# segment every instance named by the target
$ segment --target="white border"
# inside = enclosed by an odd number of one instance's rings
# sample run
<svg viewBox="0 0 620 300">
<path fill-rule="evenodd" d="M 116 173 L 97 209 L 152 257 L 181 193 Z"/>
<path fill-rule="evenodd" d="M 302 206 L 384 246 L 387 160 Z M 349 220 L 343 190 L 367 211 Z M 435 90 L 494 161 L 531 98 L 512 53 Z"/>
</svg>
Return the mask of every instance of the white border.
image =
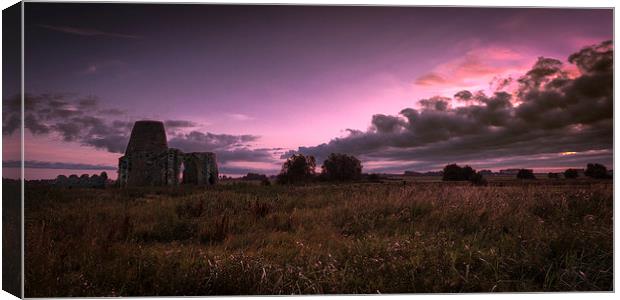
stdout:
<svg viewBox="0 0 620 300">
<path fill-rule="evenodd" d="M 332 5 L 390 5 L 413 6 L 486 6 L 515 7 L 583 7 L 592 8 L 596 7 L 609 8 L 615 8 L 615 2 L 607 0 L 591 0 L 587 1 L 581 0 L 504 0 L 500 2 L 491 0 L 438 0 L 434 1 L 430 0 L 384 0 L 340 0 L 334 1 L 328 0 L 282 1 L 274 0 L 270 1 L 250 0 L 241 1 L 237 0 L 182 1 L 168 0 L 154 0 L 146 1 L 142 0 L 122 1 L 77 1 L 57 0 L 56 2 L 101 2 L 166 3 L 217 3 L 260 4 L 302 4 L 319 5 L 323 4 Z M 615 293 L 536 293 L 534 294 L 462 294 L 454 295 L 438 294 L 428 295 L 408 294 L 375 296 L 380 298 L 401 299 L 408 299 L 412 296 L 423 299 L 431 298 L 438 299 L 447 299 L 452 296 L 461 299 L 472 299 L 494 297 L 505 299 L 515 299 L 525 296 L 531 299 L 551 298 L 560 299 L 582 299 L 586 297 L 593 297 L 603 299 L 609 299 L 615 297 Z M 344 297 L 348 299 L 360 299 L 368 296 L 350 296 L 299 296 L 293 298 L 324 299 L 335 297 Z M 614 271 L 617 263 L 617 250 L 619 245 L 618 232 L 614 218 Z M 18 2 L 11 0 L 0 0 L 0 6 L 4 9 Z M 618 99 L 618 78 L 614 75 L 614 99 Z M 0 300 L 16 298 L 11 295 L 1 290 Z M 136 298 L 163 299 L 185 299 L 182 297 L 138 297 Z M 614 117 L 614 148 L 619 133 L 615 130 L 618 120 Z M 619 116 L 620 108 L 614 102 L 614 116 Z M 22 179 L 23 177 L 23 149 L 23 117 L 22 120 Z M 618 25 L 615 21 L 615 9 L 614 12 L 614 41 Z M 22 96 L 24 91 L 23 60 L 22 61 Z M 614 155 L 614 170 L 620 170 Z M 614 290 L 617 289 L 617 277 L 614 275 Z M 616 69 L 618 65 L 614 52 L 614 68 Z M 226 298 L 256 298 L 255 297 L 223 297 Z M 616 183 L 614 178 L 614 201 L 615 199 Z M 259 298 L 275 299 L 280 297 L 261 297 Z M 22 59 L 23 55 L 23 29 L 22 31 Z M 23 227 L 22 229 L 22 255 L 23 251 Z M 46 1 L 25 1 L 29 2 L 48 2 Z M 22 221 L 23 217 L 23 200 L 22 202 Z M 22 257 L 22 272 L 24 262 Z"/>
</svg>

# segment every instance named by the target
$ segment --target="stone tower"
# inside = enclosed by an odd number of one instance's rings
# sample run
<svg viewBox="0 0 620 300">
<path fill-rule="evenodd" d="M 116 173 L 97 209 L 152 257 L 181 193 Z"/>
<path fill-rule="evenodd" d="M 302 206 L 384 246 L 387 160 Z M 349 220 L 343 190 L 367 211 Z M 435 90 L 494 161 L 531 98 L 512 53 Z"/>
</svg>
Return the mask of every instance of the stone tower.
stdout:
<svg viewBox="0 0 620 300">
<path fill-rule="evenodd" d="M 127 146 L 125 154 L 129 154 L 143 152 L 160 152 L 168 149 L 166 134 L 163 122 L 148 120 L 142 120 L 134 123 L 129 142 Z"/>
<path fill-rule="evenodd" d="M 217 183 L 218 171 L 214 153 L 206 152 L 198 152 L 186 154 L 177 149 L 168 148 L 164 124 L 159 121 L 143 120 L 135 123 L 131 133 L 129 142 L 124 156 L 119 159 L 118 180 L 120 187 L 133 186 L 154 186 L 177 185 L 181 182 L 181 164 L 186 166 L 183 172 L 183 183 L 206 185 Z"/>
</svg>

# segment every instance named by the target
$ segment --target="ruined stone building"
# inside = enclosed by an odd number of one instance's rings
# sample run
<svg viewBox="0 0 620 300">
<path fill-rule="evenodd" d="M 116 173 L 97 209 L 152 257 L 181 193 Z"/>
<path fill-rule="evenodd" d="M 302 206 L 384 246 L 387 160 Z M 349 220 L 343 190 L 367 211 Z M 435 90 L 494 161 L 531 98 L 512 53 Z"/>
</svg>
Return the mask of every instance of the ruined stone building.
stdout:
<svg viewBox="0 0 620 300">
<path fill-rule="evenodd" d="M 125 154 L 119 159 L 118 174 L 118 181 L 121 187 L 134 186 L 160 186 L 184 184 L 211 185 L 216 184 L 218 180 L 218 169 L 215 154 L 210 152 L 202 152 L 184 153 L 178 149 L 168 148 L 164 124 L 159 121 L 144 120 L 135 122 Z"/>
</svg>

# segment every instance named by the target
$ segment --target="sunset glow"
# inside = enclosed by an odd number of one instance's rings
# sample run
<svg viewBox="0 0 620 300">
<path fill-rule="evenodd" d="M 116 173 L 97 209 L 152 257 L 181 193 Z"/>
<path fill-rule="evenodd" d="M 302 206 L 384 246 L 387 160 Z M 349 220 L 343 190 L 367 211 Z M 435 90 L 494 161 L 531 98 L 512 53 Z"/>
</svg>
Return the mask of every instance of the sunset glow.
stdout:
<svg viewBox="0 0 620 300">
<path fill-rule="evenodd" d="M 437 170 L 450 161 L 475 164 L 477 168 L 501 169 L 510 166 L 525 166 L 538 170 L 568 167 L 582 168 L 590 161 L 612 166 L 611 104 L 601 90 L 597 100 L 587 98 L 567 84 L 560 93 L 574 92 L 576 96 L 563 94 L 565 98 L 533 99 L 556 89 L 545 86 L 559 77 L 585 86 L 589 72 L 568 59 L 571 54 L 612 39 L 612 10 L 563 9 L 275 6 L 151 5 L 141 11 L 140 5 L 27 3 L 25 13 L 26 161 L 32 161 L 25 175 L 30 178 L 48 178 L 81 170 L 43 169 L 51 163 L 63 164 L 106 165 L 112 174 L 125 148 L 133 122 L 144 118 L 165 121 L 169 145 L 185 151 L 215 151 L 222 174 L 237 176 L 250 172 L 277 174 L 286 156 L 299 152 L 316 156 L 318 166 L 331 151 L 357 155 L 364 164 L 364 172 L 401 173 L 406 170 L 423 171 Z M 557 59 L 561 66 L 553 74 L 538 79 L 536 72 L 540 57 Z M 19 161 L 19 150 L 7 147 L 3 161 Z M 5 88 L 5 105 L 17 91 Z M 8 132 L 6 125 L 3 138 L 11 138 L 17 131 Z M 465 90 L 467 99 L 455 96 Z M 5 106 L 5 123 L 10 119 Z"/>
</svg>

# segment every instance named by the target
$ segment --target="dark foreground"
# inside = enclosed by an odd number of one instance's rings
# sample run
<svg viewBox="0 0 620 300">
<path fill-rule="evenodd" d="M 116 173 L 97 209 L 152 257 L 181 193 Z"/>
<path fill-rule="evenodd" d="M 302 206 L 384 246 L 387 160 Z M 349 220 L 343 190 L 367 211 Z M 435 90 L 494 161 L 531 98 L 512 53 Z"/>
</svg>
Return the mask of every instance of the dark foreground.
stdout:
<svg viewBox="0 0 620 300">
<path fill-rule="evenodd" d="M 244 185 L 222 185 L 208 189 L 62 189 L 46 187 L 27 188 L 26 229 L 25 293 L 27 297 L 56 296 L 109 296 L 351 293 L 507 292 L 612 290 L 612 225 L 613 201 L 611 181 L 565 185 L 527 184 L 480 187 L 446 183 L 375 183 L 340 185 L 314 185 L 302 187 Z"/>
</svg>

